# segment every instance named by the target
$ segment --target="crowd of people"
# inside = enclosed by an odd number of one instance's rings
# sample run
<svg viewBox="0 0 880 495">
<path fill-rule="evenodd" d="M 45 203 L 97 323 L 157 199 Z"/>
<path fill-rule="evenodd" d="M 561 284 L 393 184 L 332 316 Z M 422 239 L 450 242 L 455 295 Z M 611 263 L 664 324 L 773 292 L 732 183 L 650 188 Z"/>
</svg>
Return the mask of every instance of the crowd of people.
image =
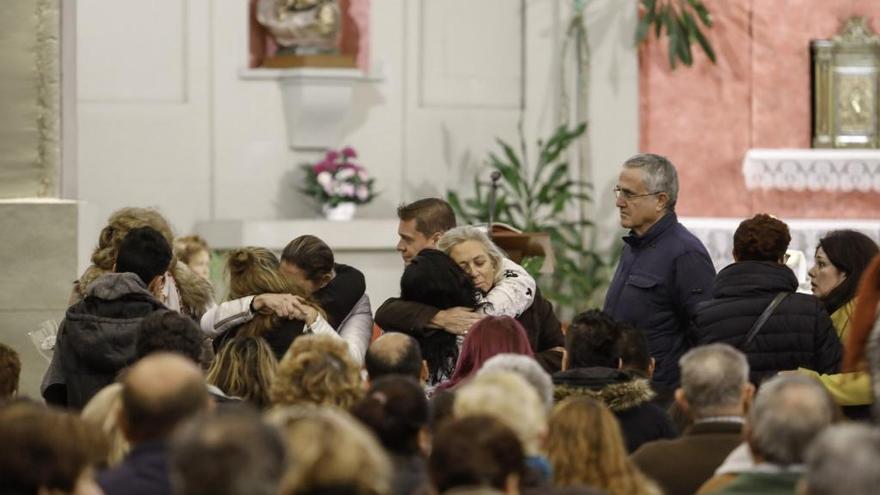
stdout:
<svg viewBox="0 0 880 495">
<path fill-rule="evenodd" d="M 398 249 L 404 264 L 399 294 L 372 311 L 364 275 L 355 267 L 336 262 L 332 248 L 312 234 L 294 238 L 279 255 L 263 247 L 245 247 L 225 253 L 228 295 L 219 302 L 210 283 L 211 250 L 199 236 L 174 238 L 169 224 L 155 209 L 125 208 L 114 213 L 101 233 L 89 267 L 76 282 L 38 398 L 19 395 L 20 358 L 14 350 L 0 343 L 0 476 L 0 492 L 12 494 L 428 495 L 435 494 L 791 494 L 818 495 L 875 493 L 880 485 L 880 431 L 874 426 L 880 389 L 880 252 L 874 240 L 854 230 L 830 231 L 819 240 L 810 276 L 813 294 L 798 293 L 798 279 L 786 264 L 791 235 L 785 222 L 764 213 L 742 221 L 734 235 L 733 263 L 717 273 L 705 248 L 675 217 L 678 183 L 675 167 L 662 156 L 641 153 L 624 162 L 615 191 L 622 226 L 629 230 L 603 309 L 586 309 L 563 325 L 531 274 L 504 254 L 483 228 L 458 225 L 449 203 L 432 197 L 399 207 Z"/>
</svg>

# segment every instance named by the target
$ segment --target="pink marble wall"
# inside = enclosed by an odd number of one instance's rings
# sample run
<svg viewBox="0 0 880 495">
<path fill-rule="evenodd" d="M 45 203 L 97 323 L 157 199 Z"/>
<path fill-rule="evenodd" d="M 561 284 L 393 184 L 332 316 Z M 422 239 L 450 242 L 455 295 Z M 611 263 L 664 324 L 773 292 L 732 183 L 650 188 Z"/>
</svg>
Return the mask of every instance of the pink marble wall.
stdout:
<svg viewBox="0 0 880 495">
<path fill-rule="evenodd" d="M 748 148 L 809 148 L 811 132 L 809 40 L 829 38 L 839 30 L 843 20 L 854 15 L 870 17 L 872 28 L 880 32 L 880 0 L 706 0 L 715 24 L 708 34 L 717 53 L 718 65 L 712 65 L 702 53 L 695 53 L 695 66 L 671 71 L 668 66 L 666 44 L 653 41 L 640 49 L 640 70 L 641 150 L 665 154 L 677 165 L 680 175 L 682 194 L 678 208 L 680 215 L 744 217 L 760 211 L 767 211 L 787 218 L 877 218 L 880 214 L 880 198 L 875 194 L 802 193 L 775 191 L 747 191 L 741 171 L 742 160 Z"/>
</svg>

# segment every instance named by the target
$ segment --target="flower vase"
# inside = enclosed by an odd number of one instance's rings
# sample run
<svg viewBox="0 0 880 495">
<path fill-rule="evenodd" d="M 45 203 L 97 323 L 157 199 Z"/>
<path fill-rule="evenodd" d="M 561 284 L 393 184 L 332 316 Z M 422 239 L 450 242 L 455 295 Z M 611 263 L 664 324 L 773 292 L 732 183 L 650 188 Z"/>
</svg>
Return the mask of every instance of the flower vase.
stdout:
<svg viewBox="0 0 880 495">
<path fill-rule="evenodd" d="M 356 211 L 356 203 L 352 202 L 342 202 L 334 206 L 327 204 L 323 205 L 322 209 L 326 219 L 332 221 L 348 221 L 352 220 Z"/>
</svg>

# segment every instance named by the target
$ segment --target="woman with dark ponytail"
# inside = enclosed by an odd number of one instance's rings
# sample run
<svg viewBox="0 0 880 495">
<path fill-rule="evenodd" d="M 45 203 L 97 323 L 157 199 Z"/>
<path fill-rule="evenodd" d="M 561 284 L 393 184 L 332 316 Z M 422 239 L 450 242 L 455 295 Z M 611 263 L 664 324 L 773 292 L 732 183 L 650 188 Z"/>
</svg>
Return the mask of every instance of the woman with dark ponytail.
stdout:
<svg viewBox="0 0 880 495">
<path fill-rule="evenodd" d="M 413 378 L 397 375 L 387 375 L 375 380 L 364 398 L 352 407 L 351 414 L 375 434 L 390 455 L 394 468 L 390 495 L 407 495 L 430 493 L 430 488 L 426 463 L 426 458 L 430 449 L 430 439 L 428 431 L 429 413 L 429 405 L 421 386 Z"/>
</svg>

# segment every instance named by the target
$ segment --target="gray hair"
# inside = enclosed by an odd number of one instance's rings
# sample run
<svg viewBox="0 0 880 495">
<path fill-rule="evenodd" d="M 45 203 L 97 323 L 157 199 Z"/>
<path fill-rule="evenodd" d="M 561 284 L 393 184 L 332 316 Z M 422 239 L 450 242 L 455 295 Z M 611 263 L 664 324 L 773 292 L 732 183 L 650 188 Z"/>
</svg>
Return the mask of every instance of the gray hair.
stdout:
<svg viewBox="0 0 880 495">
<path fill-rule="evenodd" d="M 657 193 L 662 192 L 666 193 L 669 199 L 667 206 L 668 211 L 673 211 L 676 203 L 679 190 L 679 183 L 676 168 L 666 157 L 660 155 L 648 153 L 642 153 L 629 158 L 624 162 L 623 166 L 627 168 L 637 168 L 643 170 L 643 180 L 649 193 Z"/>
<path fill-rule="evenodd" d="M 779 375 L 763 383 L 756 398 L 748 419 L 750 432 L 749 443 L 754 454 L 758 454 L 767 462 L 785 466 L 802 463 L 807 448 L 817 434 L 832 423 L 835 417 L 836 406 L 822 385 L 814 379 L 802 376 Z"/>
<path fill-rule="evenodd" d="M 681 388 L 695 418 L 710 416 L 725 408 L 738 405 L 742 399 L 743 389 L 748 382 L 749 366 L 745 356 L 734 348 L 726 344 L 712 344 L 692 349 L 680 358 L 679 363 L 681 370 Z"/>
<path fill-rule="evenodd" d="M 806 456 L 807 471 L 804 479 L 806 486 L 805 494 L 810 495 L 833 495 L 837 494 L 858 495 L 874 495 L 880 486 L 880 470 L 876 470 L 880 462 L 880 431 L 867 425 L 854 423 L 833 426 L 820 433 L 808 450 Z"/>
<path fill-rule="evenodd" d="M 479 228 L 471 226 L 459 226 L 449 230 L 438 240 L 437 245 L 438 249 L 449 255 L 450 251 L 459 244 L 469 241 L 475 241 L 481 243 L 488 254 L 494 265 L 496 275 L 500 272 L 503 259 L 506 257 L 502 250 L 492 241 L 484 231 Z"/>
<path fill-rule="evenodd" d="M 526 379 L 538 394 L 548 411 L 553 407 L 553 393 L 554 389 L 551 377 L 534 358 L 524 355 L 508 353 L 503 353 L 494 356 L 485 362 L 479 371 L 477 376 L 495 371 L 508 371 L 513 372 Z"/>
</svg>

